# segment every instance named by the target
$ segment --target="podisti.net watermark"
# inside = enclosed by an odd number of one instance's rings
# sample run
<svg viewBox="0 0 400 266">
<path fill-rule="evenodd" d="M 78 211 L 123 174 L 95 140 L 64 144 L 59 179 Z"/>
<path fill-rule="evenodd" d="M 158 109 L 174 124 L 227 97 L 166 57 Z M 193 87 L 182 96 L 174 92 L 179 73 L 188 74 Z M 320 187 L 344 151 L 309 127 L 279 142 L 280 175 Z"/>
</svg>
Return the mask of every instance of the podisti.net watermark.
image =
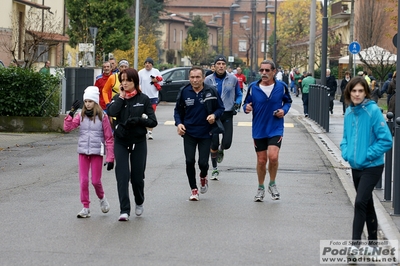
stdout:
<svg viewBox="0 0 400 266">
<path fill-rule="evenodd" d="M 320 264 L 342 264 L 346 263 L 369 264 L 373 263 L 390 264 L 398 263 L 398 240 L 384 240 L 376 241 L 376 245 L 372 246 L 369 245 L 368 240 L 359 240 L 359 247 L 356 249 L 352 248 L 352 240 L 320 240 Z"/>
</svg>

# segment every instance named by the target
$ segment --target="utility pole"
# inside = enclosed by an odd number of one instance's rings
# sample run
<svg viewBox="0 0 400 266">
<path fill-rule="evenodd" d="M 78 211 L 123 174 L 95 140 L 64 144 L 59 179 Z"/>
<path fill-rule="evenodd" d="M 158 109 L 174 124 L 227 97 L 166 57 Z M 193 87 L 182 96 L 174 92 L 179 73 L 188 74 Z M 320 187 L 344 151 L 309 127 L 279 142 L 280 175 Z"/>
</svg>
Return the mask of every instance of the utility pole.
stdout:
<svg viewBox="0 0 400 266">
<path fill-rule="evenodd" d="M 354 0 L 351 0 L 351 5 L 350 22 L 350 38 L 349 42 L 352 43 L 354 40 Z M 353 77 L 355 77 L 355 67 L 353 67 L 353 55 L 349 55 L 349 65 L 348 63 L 349 72 L 352 73 L 353 71 Z"/>
<path fill-rule="evenodd" d="M 277 24 L 277 0 L 275 0 L 275 6 L 274 23 L 274 38 L 273 55 L 273 60 L 276 65 L 277 65 L 277 33 L 277 28 L 276 30 Z"/>
<path fill-rule="evenodd" d="M 316 26 L 316 0 L 312 0 L 311 10 L 310 17 L 310 30 L 309 49 L 308 72 L 309 72 L 314 76 L 315 55 L 315 46 Z"/>
<path fill-rule="evenodd" d="M 327 8 L 327 0 L 324 0 L 323 12 L 322 31 L 322 47 L 321 68 L 321 83 L 322 85 L 326 85 L 326 79 L 327 59 L 327 43 L 328 27 Z"/>
<path fill-rule="evenodd" d="M 252 25 L 251 29 L 252 33 L 251 32 L 252 45 L 252 49 L 251 53 L 252 63 L 251 72 L 252 70 L 251 76 L 253 76 L 253 72 L 256 72 L 257 68 L 257 64 L 256 47 L 256 25 L 257 27 L 256 18 L 256 0 L 252 0 L 251 2 L 252 20 Z"/>
</svg>

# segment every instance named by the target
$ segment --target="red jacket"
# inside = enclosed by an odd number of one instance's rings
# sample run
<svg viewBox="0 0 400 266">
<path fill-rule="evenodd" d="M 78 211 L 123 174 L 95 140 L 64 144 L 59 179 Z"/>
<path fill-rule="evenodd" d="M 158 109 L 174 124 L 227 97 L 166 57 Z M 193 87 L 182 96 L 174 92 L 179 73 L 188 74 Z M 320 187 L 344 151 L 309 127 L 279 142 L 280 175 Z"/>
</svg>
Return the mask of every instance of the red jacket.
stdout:
<svg viewBox="0 0 400 266">
<path fill-rule="evenodd" d="M 104 99 L 102 95 L 102 92 L 103 88 L 107 81 L 110 76 L 110 75 L 107 76 L 103 74 L 100 74 L 96 79 L 96 81 L 94 85 L 98 87 L 99 88 L 100 98 L 99 103 L 102 109 L 104 110 L 106 109 L 106 105 Z M 109 91 L 109 99 L 111 99 L 111 91 Z"/>
<path fill-rule="evenodd" d="M 236 78 L 237 77 L 239 84 L 240 88 L 243 89 L 243 83 L 246 82 L 246 77 L 243 73 L 241 74 L 235 74 Z"/>
</svg>

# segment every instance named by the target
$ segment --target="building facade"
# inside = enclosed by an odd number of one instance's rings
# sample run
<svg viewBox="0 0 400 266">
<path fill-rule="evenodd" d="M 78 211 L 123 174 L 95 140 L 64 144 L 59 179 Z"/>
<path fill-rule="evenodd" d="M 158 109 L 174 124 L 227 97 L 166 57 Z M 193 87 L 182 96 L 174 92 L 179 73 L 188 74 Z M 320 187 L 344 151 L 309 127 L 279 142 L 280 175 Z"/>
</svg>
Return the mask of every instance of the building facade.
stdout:
<svg viewBox="0 0 400 266">
<path fill-rule="evenodd" d="M 258 65 L 264 58 L 264 50 L 267 48 L 267 58 L 271 58 L 271 51 L 268 51 L 268 47 L 264 46 L 264 39 L 268 39 L 273 34 L 274 28 L 274 21 L 273 8 L 266 9 L 266 1 L 246 0 L 236 0 L 238 1 L 226 0 L 217 1 L 207 0 L 203 1 L 201 5 L 196 2 L 184 0 L 171 0 L 165 2 L 165 8 L 168 12 L 185 16 L 191 18 L 197 15 L 201 16 L 208 26 L 217 26 L 212 33 L 210 33 L 211 42 L 215 44 L 214 48 L 226 56 L 230 56 L 241 59 L 246 65 L 250 66 L 253 57 L 254 64 Z M 277 8 L 278 6 L 284 0 L 277 0 Z M 269 14 L 267 20 L 264 19 L 267 10 Z M 276 1 L 268 1 L 270 6 Z M 252 56 L 252 50 L 255 54 Z"/>
<path fill-rule="evenodd" d="M 64 52 L 64 44 L 68 42 L 68 38 L 65 34 L 65 9 L 64 0 L 2 0 L 2 9 L 0 19 L 0 58 L 6 65 L 15 64 L 22 66 L 27 64 L 34 67 L 39 68 L 43 66 L 45 61 L 50 61 L 51 65 L 55 66 L 63 64 Z"/>
</svg>

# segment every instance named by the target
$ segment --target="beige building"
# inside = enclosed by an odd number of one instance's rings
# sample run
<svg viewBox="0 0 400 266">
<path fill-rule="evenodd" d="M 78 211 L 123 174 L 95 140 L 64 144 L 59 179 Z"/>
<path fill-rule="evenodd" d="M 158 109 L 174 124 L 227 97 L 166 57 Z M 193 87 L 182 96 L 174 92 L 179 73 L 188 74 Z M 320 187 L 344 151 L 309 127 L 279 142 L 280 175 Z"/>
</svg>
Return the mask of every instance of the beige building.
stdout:
<svg viewBox="0 0 400 266">
<path fill-rule="evenodd" d="M 214 50 L 217 50 L 226 56 L 233 56 L 241 59 L 249 66 L 251 58 L 250 51 L 254 40 L 254 44 L 257 65 L 264 59 L 264 37 L 266 33 L 267 40 L 273 34 L 274 24 L 273 13 L 273 8 L 268 9 L 269 14 L 267 18 L 267 23 L 265 21 L 266 1 L 254 1 L 256 5 L 252 7 L 252 1 L 244 0 L 233 1 L 231 0 L 224 0 L 216 1 L 208 0 L 202 1 L 200 5 L 198 2 L 183 0 L 167 0 L 165 3 L 165 9 L 171 13 L 178 14 L 191 18 L 199 14 L 209 27 L 212 25 L 217 26 L 211 33 L 209 30 L 209 41 L 213 43 Z M 254 30 L 255 39 L 250 38 Z M 283 0 L 277 0 L 278 7 Z M 275 1 L 270 0 L 269 5 L 274 4 Z M 255 19 L 253 26 L 252 21 L 253 15 Z M 268 24 L 266 29 L 265 24 Z"/>
<path fill-rule="evenodd" d="M 31 65 L 37 68 L 43 67 L 45 61 L 50 60 L 51 66 L 55 66 L 63 64 L 64 52 L 64 44 L 68 42 L 68 38 L 65 34 L 65 9 L 64 0 L 2 0 L 2 7 L 0 19 L 0 59 L 8 66 L 16 60 L 19 65 L 29 64 L 29 62 L 35 62 Z"/>
<path fill-rule="evenodd" d="M 161 30 L 162 34 L 160 38 L 161 38 L 161 45 L 160 62 L 173 64 L 179 66 L 186 66 L 191 64 L 188 59 L 183 56 L 182 52 L 183 48 L 183 44 L 187 36 L 187 32 L 189 27 L 193 26 L 192 22 L 193 16 L 186 16 L 179 13 L 170 13 L 161 15 L 159 20 L 160 20 L 162 26 Z M 206 20 L 209 36 L 208 41 L 210 48 L 210 53 L 212 50 L 217 51 L 218 47 L 218 31 L 221 27 L 212 22 L 208 24 Z"/>
</svg>

